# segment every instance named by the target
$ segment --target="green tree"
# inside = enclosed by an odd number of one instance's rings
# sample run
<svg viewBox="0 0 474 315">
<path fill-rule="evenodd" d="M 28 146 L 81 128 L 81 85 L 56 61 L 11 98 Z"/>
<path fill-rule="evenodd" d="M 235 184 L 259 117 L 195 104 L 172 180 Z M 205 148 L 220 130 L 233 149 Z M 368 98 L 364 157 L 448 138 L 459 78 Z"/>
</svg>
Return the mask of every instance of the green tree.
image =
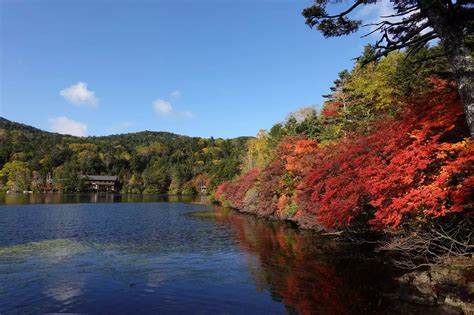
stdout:
<svg viewBox="0 0 474 315">
<path fill-rule="evenodd" d="M 142 174 L 144 182 L 145 188 L 144 193 L 167 193 L 171 180 L 170 176 L 167 169 L 157 161 L 152 164 L 148 166 Z"/>
<path fill-rule="evenodd" d="M 6 186 L 11 190 L 16 191 L 29 190 L 30 188 L 32 177 L 31 171 L 28 163 L 22 161 L 15 160 L 7 162 L 0 171 L 0 177 L 6 178 Z"/>
</svg>

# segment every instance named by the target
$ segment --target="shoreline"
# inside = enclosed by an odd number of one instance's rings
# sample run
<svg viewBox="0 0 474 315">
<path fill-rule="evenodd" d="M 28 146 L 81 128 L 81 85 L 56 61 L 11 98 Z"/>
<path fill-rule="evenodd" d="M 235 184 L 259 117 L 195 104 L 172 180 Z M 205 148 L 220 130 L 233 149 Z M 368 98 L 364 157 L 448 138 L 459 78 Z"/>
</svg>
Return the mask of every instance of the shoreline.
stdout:
<svg viewBox="0 0 474 315">
<path fill-rule="evenodd" d="M 412 270 L 397 268 L 403 275 L 394 279 L 399 283 L 399 288 L 395 298 L 407 302 L 415 304 L 439 308 L 441 314 L 474 314 L 474 257 L 457 257 L 455 258 L 449 258 L 441 264 L 438 264 L 416 270 Z M 308 224 L 308 220 L 303 221 L 303 226 L 299 220 L 292 220 L 288 218 L 280 218 L 274 215 L 265 215 L 252 211 L 226 206 L 240 213 L 271 221 L 278 221 L 287 223 L 299 230 L 308 230 L 313 231 L 326 238 L 332 238 L 350 244 L 357 244 L 347 236 L 347 232 L 323 229 L 323 227 L 315 224 Z M 221 202 L 215 200 L 211 203 L 225 207 Z"/>
</svg>

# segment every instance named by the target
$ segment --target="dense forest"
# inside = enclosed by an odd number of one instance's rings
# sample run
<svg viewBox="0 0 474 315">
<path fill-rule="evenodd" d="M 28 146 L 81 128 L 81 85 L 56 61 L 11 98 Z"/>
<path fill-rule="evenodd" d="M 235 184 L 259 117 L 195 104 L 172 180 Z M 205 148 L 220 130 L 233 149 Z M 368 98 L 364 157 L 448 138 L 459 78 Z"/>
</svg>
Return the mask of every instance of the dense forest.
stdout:
<svg viewBox="0 0 474 315">
<path fill-rule="evenodd" d="M 212 190 L 221 181 L 232 178 L 240 171 L 239 167 L 245 145 L 248 139 L 244 137 L 236 139 L 206 139 L 175 135 L 171 133 L 146 131 L 137 133 L 116 135 L 101 137 L 76 137 L 51 133 L 0 118 L 0 185 L 3 190 L 22 191 L 29 190 L 39 192 L 43 191 L 74 192 L 82 191 L 87 188 L 81 179 L 81 175 L 115 175 L 119 177 L 120 188 L 122 193 L 150 193 L 195 194 L 202 184 Z"/>
</svg>

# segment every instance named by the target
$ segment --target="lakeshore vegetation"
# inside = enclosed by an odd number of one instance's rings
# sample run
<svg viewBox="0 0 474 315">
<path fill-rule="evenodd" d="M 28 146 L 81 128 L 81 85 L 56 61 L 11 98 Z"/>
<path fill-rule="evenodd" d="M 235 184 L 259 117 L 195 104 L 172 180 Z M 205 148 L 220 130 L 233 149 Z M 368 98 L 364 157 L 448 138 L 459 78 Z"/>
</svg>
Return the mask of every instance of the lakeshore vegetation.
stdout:
<svg viewBox="0 0 474 315">
<path fill-rule="evenodd" d="M 214 195 L 215 200 L 231 207 L 261 216 L 293 221 L 303 228 L 334 230 L 347 233 L 351 238 L 366 241 L 374 236 L 380 243 L 379 249 L 395 253 L 397 265 L 410 269 L 444 262 L 448 256 L 469 257 L 473 251 L 473 227 L 474 147 L 449 65 L 444 57 L 436 57 L 441 47 L 424 48 L 412 56 L 398 50 L 364 66 L 360 60 L 370 59 L 375 51 L 369 45 L 352 70 L 341 72 L 331 88 L 321 109 L 303 108 L 289 115 L 284 123 L 277 124 L 268 131 L 262 131 L 248 143 L 248 150 L 242 164 L 242 174 L 233 180 L 222 182 Z"/>
</svg>

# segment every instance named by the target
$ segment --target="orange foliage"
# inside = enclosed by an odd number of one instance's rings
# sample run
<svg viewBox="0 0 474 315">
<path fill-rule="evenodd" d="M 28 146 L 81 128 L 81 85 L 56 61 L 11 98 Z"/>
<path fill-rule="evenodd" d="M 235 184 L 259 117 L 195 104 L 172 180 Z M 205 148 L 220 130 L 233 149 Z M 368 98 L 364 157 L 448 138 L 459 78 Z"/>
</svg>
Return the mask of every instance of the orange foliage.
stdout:
<svg viewBox="0 0 474 315">
<path fill-rule="evenodd" d="M 288 172 L 292 173 L 303 170 L 304 166 L 308 164 L 307 160 L 311 158 L 309 155 L 317 151 L 317 141 L 315 140 L 301 138 L 295 137 L 285 137 L 280 145 L 279 152 L 280 157 L 286 162 L 285 167 Z"/>
<path fill-rule="evenodd" d="M 290 198 L 287 195 L 283 194 L 279 197 L 277 206 L 278 208 L 278 213 L 279 217 L 284 217 L 284 213 L 285 207 L 286 207 L 288 203 Z"/>
</svg>

